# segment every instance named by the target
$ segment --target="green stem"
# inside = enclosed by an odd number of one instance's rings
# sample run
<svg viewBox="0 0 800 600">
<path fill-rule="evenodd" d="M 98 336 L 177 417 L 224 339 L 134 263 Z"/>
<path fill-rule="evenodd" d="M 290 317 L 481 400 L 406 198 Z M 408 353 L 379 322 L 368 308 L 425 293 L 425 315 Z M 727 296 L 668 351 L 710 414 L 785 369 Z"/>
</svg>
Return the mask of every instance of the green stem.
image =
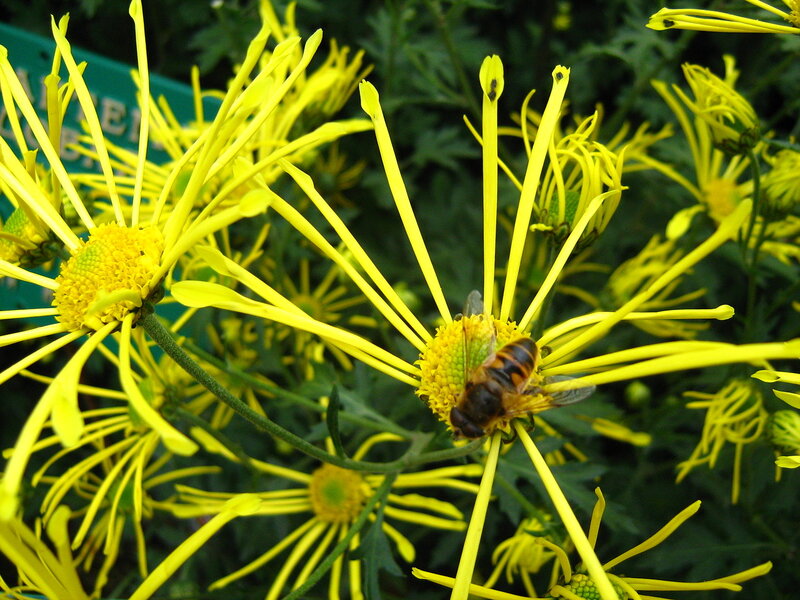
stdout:
<svg viewBox="0 0 800 600">
<path fill-rule="evenodd" d="M 202 349 L 188 339 L 184 345 L 189 350 L 204 361 L 228 373 L 251 386 L 320 413 L 324 413 L 328 410 L 322 405 L 299 394 L 293 393 L 270 384 L 227 363 Z M 369 419 L 362 416 L 349 413 L 342 412 L 338 415 L 340 419 L 362 427 L 373 429 L 378 431 L 394 433 L 405 438 L 410 438 L 414 433 L 388 420 L 379 420 Z"/>
<path fill-rule="evenodd" d="M 363 508 L 348 530 L 346 534 L 301 585 L 283 598 L 283 600 L 294 600 L 305 597 L 306 594 L 332 566 L 335 561 L 348 547 L 352 539 L 363 527 L 376 504 L 382 501 L 388 494 L 398 474 L 392 473 L 387 475 L 370 499 L 366 502 Z"/>
<path fill-rule="evenodd" d="M 751 148 L 748 153 L 752 175 L 753 185 L 753 190 L 752 194 L 753 200 L 752 209 L 745 238 L 745 251 L 746 251 L 758 216 L 761 198 L 760 189 L 760 175 L 759 162 L 754 152 Z M 757 254 L 757 248 L 754 248 L 754 259 Z"/>
<path fill-rule="evenodd" d="M 195 362 L 176 342 L 169 331 L 160 324 L 155 315 L 151 313 L 138 321 L 158 345 L 182 368 L 223 402 L 256 427 L 285 442 L 304 453 L 318 460 L 347 469 L 380 473 L 389 473 L 403 470 L 413 466 L 450 459 L 466 455 L 480 448 L 480 439 L 461 447 L 419 454 L 420 449 L 428 444 L 431 434 L 414 433 L 411 438 L 411 448 L 404 456 L 397 460 L 384 463 L 354 460 L 330 454 L 284 428 L 253 410 L 246 404 L 234 396 Z"/>
</svg>

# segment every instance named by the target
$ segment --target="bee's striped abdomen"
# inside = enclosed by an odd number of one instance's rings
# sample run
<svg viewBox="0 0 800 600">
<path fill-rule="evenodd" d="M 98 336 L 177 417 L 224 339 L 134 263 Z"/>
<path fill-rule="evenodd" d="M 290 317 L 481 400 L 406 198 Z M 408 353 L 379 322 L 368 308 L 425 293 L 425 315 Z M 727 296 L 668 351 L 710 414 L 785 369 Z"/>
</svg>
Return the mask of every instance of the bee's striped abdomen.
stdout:
<svg viewBox="0 0 800 600">
<path fill-rule="evenodd" d="M 538 349 L 535 342 L 530 337 L 522 337 L 498 349 L 493 360 L 486 368 L 490 375 L 507 387 L 516 389 L 520 389 L 529 378 L 536 367 L 538 362 Z"/>
</svg>

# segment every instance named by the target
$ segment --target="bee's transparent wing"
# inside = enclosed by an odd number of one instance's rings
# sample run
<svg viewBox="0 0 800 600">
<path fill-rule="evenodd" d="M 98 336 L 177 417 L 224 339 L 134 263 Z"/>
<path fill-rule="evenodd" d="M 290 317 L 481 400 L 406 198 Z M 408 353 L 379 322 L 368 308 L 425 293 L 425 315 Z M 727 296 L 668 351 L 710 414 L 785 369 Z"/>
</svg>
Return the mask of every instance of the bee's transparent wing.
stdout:
<svg viewBox="0 0 800 600">
<path fill-rule="evenodd" d="M 557 406 L 563 406 L 573 404 L 581 401 L 592 395 L 596 390 L 596 386 L 589 386 L 587 387 L 555 392 L 550 395 L 553 404 Z M 544 378 L 542 385 L 575 379 L 574 377 L 559 375 L 549 376 Z"/>
<path fill-rule="evenodd" d="M 464 307 L 463 317 L 467 317 L 477 315 L 482 317 L 485 316 L 485 307 L 483 302 L 481 293 L 477 290 L 472 290 L 468 295 Z M 471 336 L 467 335 L 466 326 L 466 321 L 464 321 L 463 329 L 464 351 L 464 381 L 468 382 L 475 366 L 471 369 L 467 358 L 472 356 L 471 346 L 473 341 Z M 489 352 L 486 360 L 489 361 L 494 357 L 496 342 L 496 332 L 492 326 L 492 333 L 488 344 Z"/>
<path fill-rule="evenodd" d="M 464 316 L 479 315 L 484 315 L 485 309 L 481 294 L 478 290 L 472 290 L 468 295 L 464 305 L 463 314 Z"/>
</svg>

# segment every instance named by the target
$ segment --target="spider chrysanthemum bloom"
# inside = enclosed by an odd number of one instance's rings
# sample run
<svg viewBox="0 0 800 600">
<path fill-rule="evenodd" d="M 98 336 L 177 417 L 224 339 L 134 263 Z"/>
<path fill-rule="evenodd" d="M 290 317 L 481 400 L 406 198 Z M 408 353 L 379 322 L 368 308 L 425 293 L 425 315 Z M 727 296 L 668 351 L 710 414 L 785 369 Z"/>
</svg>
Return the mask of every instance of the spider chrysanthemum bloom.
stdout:
<svg viewBox="0 0 800 600">
<path fill-rule="evenodd" d="M 782 150 L 771 157 L 765 157 L 772 167 L 764 176 L 762 184 L 764 192 L 763 196 L 766 214 L 775 217 L 784 217 L 794 209 L 800 202 L 800 164 L 800 152 L 793 150 Z"/>
<path fill-rule="evenodd" d="M 732 484 L 732 502 L 736 503 L 740 494 L 742 453 L 745 446 L 760 439 L 770 415 L 763 406 L 763 397 L 754 382 L 746 380 L 734 380 L 714 394 L 698 392 L 686 392 L 684 396 L 697 399 L 687 404 L 687 408 L 698 409 L 707 409 L 701 439 L 690 457 L 678 465 L 677 483 L 682 481 L 692 469 L 701 464 L 707 464 L 710 468 L 714 467 L 722 449 L 729 443 L 735 447 Z"/>
<path fill-rule="evenodd" d="M 238 125 L 266 119 L 311 60 L 322 36 L 320 31 L 310 37 L 302 53 L 302 58 L 292 69 L 282 69 L 289 55 L 301 42 L 294 36 L 283 41 L 250 84 L 246 83 L 263 52 L 268 36 L 264 28 L 251 43 L 243 64 L 232 81 L 213 122 L 167 170 L 163 184 L 146 216 L 140 211 L 151 120 L 148 67 L 141 3 L 134 0 L 129 7 L 136 34 L 141 117 L 138 150 L 131 179 L 120 185 L 92 98 L 83 76 L 84 66 L 76 64 L 65 36 L 66 20 L 51 25 L 56 45 L 54 64 L 62 65 L 82 111 L 101 171 L 100 177 L 110 204 L 109 221 L 95 221 L 60 159 L 51 132 L 60 130 L 53 123 L 45 124 L 38 117 L 24 87 L 8 60 L 4 47 L 0 52 L 0 79 L 5 107 L 24 158 L 17 158 L 5 141 L 0 141 L 4 158 L 0 167 L 4 189 L 13 190 L 13 201 L 44 222 L 66 257 L 55 279 L 0 259 L 0 275 L 32 284 L 53 293 L 52 307 L 4 311 L 0 315 L 6 322 L 40 317 L 52 319 L 52 323 L 0 337 L 0 346 L 55 336 L 53 340 L 0 372 L 0 383 L 69 344 L 81 340 L 81 345 L 59 372 L 28 416 L 0 481 L 0 518 L 9 518 L 18 510 L 17 492 L 34 443 L 48 417 L 64 446 L 77 444 L 84 427 L 77 397 L 78 382 L 85 362 L 110 336 L 116 339 L 120 381 L 134 411 L 161 438 L 171 452 L 191 455 L 197 448 L 196 443 L 169 423 L 144 397 L 133 376 L 131 342 L 132 329 L 160 298 L 162 283 L 181 257 L 198 241 L 240 219 L 264 212 L 270 201 L 262 190 L 249 187 L 248 182 L 259 171 L 245 170 L 219 188 L 199 215 L 193 210 L 210 177 L 236 159 L 234 150 L 246 144 L 255 131 Z M 51 178 L 46 187 L 29 164 L 31 153 L 22 131 L 23 122 L 36 144 L 36 152 L 47 162 Z M 89 233 L 81 238 L 52 199 L 56 185 L 80 224 L 76 231 Z M 48 114 L 63 118 L 65 106 L 51 106 Z M 236 200 L 225 208 L 218 207 L 232 194 Z M 269 78 L 274 85 L 265 96 L 264 81 Z M 118 189 L 130 185 L 129 198 Z"/>
<path fill-rule="evenodd" d="M 555 543 L 551 529 L 553 517 L 542 511 L 539 516 L 526 518 L 521 522 L 513 536 L 499 543 L 492 554 L 492 561 L 495 565 L 494 569 L 484 584 L 486 588 L 493 588 L 501 574 L 505 574 L 506 581 L 511 584 L 516 576 L 520 578 L 526 590 L 532 597 L 537 595 L 530 575 L 537 573 L 546 565 L 556 559 L 556 553 L 548 546 Z M 554 561 L 553 576 L 558 574 L 558 561 Z"/>
<path fill-rule="evenodd" d="M 733 88 L 739 73 L 734 66 L 734 59 L 730 56 L 724 56 L 726 70 L 724 80 L 711 72 L 708 68 L 693 64 L 683 64 L 684 75 L 694 97 L 691 99 L 676 87 L 676 91 L 695 116 L 706 122 L 710 128 L 714 145 L 730 155 L 744 154 L 755 146 L 760 139 L 760 127 L 758 117 L 749 102 Z"/>
<path fill-rule="evenodd" d="M 516 388 L 527 382 L 539 387 L 549 407 L 557 404 L 553 400 L 580 389 L 657 374 L 735 362 L 763 361 L 779 357 L 797 357 L 798 342 L 738 346 L 711 342 L 676 342 L 647 345 L 582 359 L 575 358 L 626 320 L 725 319 L 732 317 L 732 307 L 636 312 L 644 305 L 709 254 L 733 237 L 750 214 L 750 201 L 742 201 L 708 238 L 702 241 L 616 310 L 585 314 L 547 328 L 542 322 L 545 306 L 564 267 L 589 224 L 606 201 L 620 195 L 617 188 L 593 196 L 556 253 L 549 270 L 532 298 L 518 293 L 524 249 L 532 237 L 542 233 L 531 231 L 537 195 L 569 80 L 569 70 L 558 66 L 553 72 L 553 86 L 527 160 L 508 244 L 498 244 L 498 151 L 497 104 L 503 89 L 503 67 L 495 55 L 484 60 L 479 76 L 483 95 L 482 133 L 483 163 L 483 206 L 483 282 L 477 285 L 485 304 L 477 320 L 454 319 L 409 198 L 376 89 L 366 81 L 360 85 L 362 107 L 372 120 L 386 176 L 404 231 L 442 325 L 435 333 L 409 308 L 333 208 L 323 198 L 308 175 L 284 160 L 281 165 L 308 197 L 348 252 L 343 252 L 307 218 L 274 193 L 269 207 L 293 226 L 351 278 L 380 316 L 422 356 L 443 366 L 443 377 L 408 360 L 406 354 L 392 351 L 349 330 L 313 318 L 274 289 L 214 249 L 205 251 L 210 267 L 248 289 L 249 298 L 228 287 L 202 281 L 179 281 L 170 290 L 178 301 L 190 307 L 215 307 L 257 316 L 315 334 L 369 366 L 417 389 L 425 389 L 424 398 L 442 420 L 450 416 L 463 395 L 457 384 L 464 381 L 464 355 L 469 354 L 469 364 L 480 364 L 496 354 L 498 338 L 509 332 L 525 342 L 530 359 L 526 359 L 525 378 L 509 375 Z M 509 419 L 510 429 L 518 435 L 541 477 L 547 477 L 546 488 L 605 600 L 614 600 L 613 590 L 567 502 L 521 422 Z M 453 598 L 466 599 L 499 455 L 500 434 L 491 435 L 484 475 L 466 537 Z M 475 322 L 480 330 L 477 345 L 466 339 L 464 326 Z M 509 411 L 494 400 L 495 416 L 505 420 Z M 498 258 L 498 248 L 508 248 L 508 255 Z M 540 350 L 546 346 L 552 351 L 546 354 Z"/>
<path fill-rule="evenodd" d="M 650 17 L 647 27 L 655 30 L 676 29 L 683 29 L 699 31 L 742 33 L 783 33 L 796 34 L 800 33 L 800 3 L 796 0 L 782 0 L 789 10 L 784 11 L 761 0 L 744 0 L 766 11 L 779 19 L 770 21 L 740 16 L 720 11 L 688 8 L 682 9 L 673 9 L 663 8 Z"/>
<path fill-rule="evenodd" d="M 302 585 L 330 549 L 343 539 L 385 480 L 383 475 L 373 475 L 325 464 L 309 473 L 272 464 L 255 459 L 250 459 L 252 467 L 264 473 L 294 483 L 295 487 L 254 493 L 262 504 L 253 516 L 290 518 L 297 514 L 306 518 L 278 542 L 242 568 L 212 583 L 210 589 L 220 589 L 245 576 L 253 574 L 269 574 L 271 583 L 265 598 L 273 600 L 281 596 L 285 587 L 291 583 L 292 589 Z M 441 530 L 462 530 L 466 527 L 461 512 L 452 504 L 435 497 L 403 492 L 409 488 L 451 488 L 475 492 L 478 486 L 461 478 L 480 475 L 481 465 L 437 468 L 401 474 L 392 483 L 385 500 L 379 508 L 374 505 L 369 509 L 369 519 L 374 521 L 379 513 L 382 529 L 404 560 L 413 562 L 416 552 L 413 543 L 391 523 L 404 522 Z M 182 518 L 216 514 L 227 502 L 241 494 L 210 492 L 178 485 L 179 501 L 170 505 L 172 512 Z M 364 599 L 361 578 L 362 559 L 342 553 L 333 561 L 328 587 L 328 598 L 334 600 L 340 597 L 340 589 L 346 580 L 351 599 Z M 362 459 L 366 452 L 377 443 L 402 439 L 390 434 L 378 434 L 367 439 L 354 454 L 356 460 Z M 238 460 L 209 436 L 199 436 L 207 450 Z M 351 554 L 359 548 L 362 536 L 355 534 L 347 546 Z M 287 552 L 280 567 L 272 567 L 272 561 Z M 253 532 L 262 525 L 255 521 L 250 527 Z"/>
<path fill-rule="evenodd" d="M 585 120 L 572 132 L 560 139 L 551 153 L 551 160 L 543 178 L 537 202 L 537 222 L 534 228 L 549 232 L 554 236 L 557 244 L 563 243 L 592 200 L 607 191 L 612 192 L 587 225 L 583 235 L 582 244 L 589 244 L 603 232 L 613 216 L 621 197 L 624 150 L 617 154 L 611 151 L 604 145 L 592 139 L 598 120 L 598 114 Z"/>
<path fill-rule="evenodd" d="M 656 597 L 638 593 L 657 591 L 698 591 L 719 589 L 740 592 L 742 582 L 767 574 L 771 569 L 772 563 L 766 562 L 744 571 L 713 580 L 693 583 L 618 575 L 613 572 L 622 562 L 650 550 L 664 541 L 699 510 L 701 502 L 696 501 L 678 514 L 646 540 L 602 565 L 619 600 L 628 600 Z M 572 568 L 568 556 L 569 548 L 563 548 L 544 539 L 543 544 L 555 554 L 562 573 L 561 579 L 549 588 L 544 597 L 551 599 L 574 600 L 598 600 L 601 596 L 597 580 L 587 573 L 583 566 Z M 521 595 L 505 592 L 481 585 L 471 585 L 469 589 L 471 595 L 481 598 L 511 600 L 535 600 L 541 597 L 533 594 Z M 593 511 L 587 533 L 593 547 L 596 545 L 605 505 L 605 501 L 600 489 L 595 489 L 598 499 Z M 453 587 L 454 579 L 415 568 L 412 573 L 417 577 L 448 587 Z"/>
<path fill-rule="evenodd" d="M 0 550 L 19 570 L 22 585 L 12 588 L 0 576 L 0 588 L 15 598 L 29 598 L 31 593 L 50 599 L 87 600 L 96 596 L 85 593 L 72 553 L 68 530 L 70 511 L 66 506 L 60 506 L 55 512 L 45 529 L 55 548 L 55 553 L 40 538 L 40 526 L 35 533 L 18 516 L 8 520 L 0 520 Z M 232 519 L 250 514 L 261 506 L 259 500 L 252 495 L 242 494 L 222 505 L 215 516 L 200 527 L 185 543 L 197 545 L 205 542 Z M 178 547 L 159 566 L 130 596 L 130 600 L 148 600 L 158 589 L 189 556 L 185 549 Z"/>
<path fill-rule="evenodd" d="M 752 194 L 752 182 L 743 179 L 750 166 L 750 158 L 746 155 L 728 155 L 716 146 L 714 130 L 710 121 L 698 115 L 694 101 L 677 85 L 670 86 L 660 81 L 652 81 L 653 86 L 673 112 L 682 129 L 691 153 L 691 163 L 695 171 L 694 182 L 675 170 L 661 163 L 654 163 L 652 167 L 679 184 L 692 194 L 697 203 L 676 213 L 667 227 L 666 234 L 671 239 L 681 237 L 689 228 L 695 215 L 705 212 L 717 223 L 729 215 Z M 732 57 L 726 56 L 725 61 L 733 73 Z M 696 65 L 684 65 L 700 72 L 704 69 Z"/>
<path fill-rule="evenodd" d="M 49 242 L 53 241 L 49 228 L 36 214 L 25 210 L 26 206 L 23 204 L 15 209 L 3 224 L 0 230 L 0 260 L 27 268 L 38 266 L 54 258 L 55 250 Z M 9 191 L 5 191 L 6 197 L 15 198 L 14 194 Z"/>
</svg>

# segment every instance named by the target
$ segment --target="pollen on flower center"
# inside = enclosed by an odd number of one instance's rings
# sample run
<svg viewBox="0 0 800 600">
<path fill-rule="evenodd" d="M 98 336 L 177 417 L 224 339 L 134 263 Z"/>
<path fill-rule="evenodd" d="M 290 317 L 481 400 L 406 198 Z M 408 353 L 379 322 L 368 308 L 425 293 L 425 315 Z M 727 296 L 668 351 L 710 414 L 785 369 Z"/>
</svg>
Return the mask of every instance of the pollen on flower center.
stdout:
<svg viewBox="0 0 800 600">
<path fill-rule="evenodd" d="M 58 319 L 73 330 L 85 327 L 97 329 L 110 322 L 122 320 L 126 314 L 139 308 L 154 289 L 153 276 L 159 265 L 164 246 L 163 237 L 156 227 L 134 228 L 123 227 L 116 224 L 106 224 L 98 227 L 63 266 L 56 280 L 58 287 L 55 292 L 53 304 L 59 311 Z M 122 293 L 119 300 L 103 305 L 102 301 L 110 295 Z"/>
<path fill-rule="evenodd" d="M 320 520 L 333 523 L 346 523 L 355 519 L 363 507 L 366 497 L 363 488 L 363 479 L 359 473 L 329 464 L 325 464 L 313 472 L 309 490 L 310 499 L 314 512 Z"/>
<path fill-rule="evenodd" d="M 421 370 L 420 384 L 416 393 L 425 400 L 431 410 L 452 429 L 449 417 L 452 409 L 459 401 L 464 391 L 466 383 L 477 368 L 494 352 L 506 344 L 524 336 L 514 322 L 509 323 L 481 315 L 469 315 L 438 328 L 435 336 L 421 355 L 417 363 Z M 500 428 L 507 428 L 508 422 L 497 423 Z"/>
</svg>

